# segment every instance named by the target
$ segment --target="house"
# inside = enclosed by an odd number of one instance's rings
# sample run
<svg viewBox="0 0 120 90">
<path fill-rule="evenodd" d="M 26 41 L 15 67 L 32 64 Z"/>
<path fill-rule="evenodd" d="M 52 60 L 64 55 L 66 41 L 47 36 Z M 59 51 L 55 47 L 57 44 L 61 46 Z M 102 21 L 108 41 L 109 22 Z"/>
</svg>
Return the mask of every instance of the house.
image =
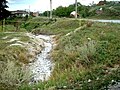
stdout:
<svg viewBox="0 0 120 90">
<path fill-rule="evenodd" d="M 34 17 L 38 17 L 39 16 L 39 12 L 30 12 L 30 15 Z"/>
<path fill-rule="evenodd" d="M 17 10 L 15 11 L 11 11 L 11 15 L 13 16 L 20 17 L 24 17 L 28 15 L 29 17 L 29 13 L 27 11 L 23 10 Z"/>
<path fill-rule="evenodd" d="M 96 5 L 98 6 L 105 5 L 106 4 L 106 0 L 102 1 L 98 1 L 100 2 Z"/>
</svg>

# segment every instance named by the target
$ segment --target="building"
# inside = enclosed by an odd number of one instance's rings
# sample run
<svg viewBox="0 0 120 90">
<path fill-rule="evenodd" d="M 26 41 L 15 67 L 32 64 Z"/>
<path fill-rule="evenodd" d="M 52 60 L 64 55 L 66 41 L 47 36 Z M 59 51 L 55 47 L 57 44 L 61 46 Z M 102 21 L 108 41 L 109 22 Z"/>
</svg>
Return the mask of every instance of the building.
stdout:
<svg viewBox="0 0 120 90">
<path fill-rule="evenodd" d="M 15 11 L 11 11 L 11 15 L 13 16 L 20 17 L 24 17 L 28 15 L 29 17 L 29 13 L 27 11 L 23 10 L 17 10 Z"/>
<path fill-rule="evenodd" d="M 106 0 L 102 1 L 99 1 L 98 5 L 97 3 L 98 6 L 105 5 L 106 4 Z"/>
<path fill-rule="evenodd" d="M 39 12 L 33 12 L 33 15 L 31 16 L 38 17 L 39 16 Z"/>
</svg>

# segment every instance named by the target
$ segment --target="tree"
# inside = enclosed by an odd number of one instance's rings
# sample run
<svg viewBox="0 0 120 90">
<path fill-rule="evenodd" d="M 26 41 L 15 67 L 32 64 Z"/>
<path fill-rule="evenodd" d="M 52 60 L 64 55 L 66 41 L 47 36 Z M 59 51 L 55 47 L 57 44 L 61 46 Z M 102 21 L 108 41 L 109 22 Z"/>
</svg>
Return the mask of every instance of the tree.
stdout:
<svg viewBox="0 0 120 90">
<path fill-rule="evenodd" d="M 8 8 L 7 4 L 6 6 L 7 1 L 5 0 L 1 0 L 0 5 L 0 20 L 2 20 L 10 15 L 10 12 L 4 8 Z"/>
<path fill-rule="evenodd" d="M 1 0 L 0 5 L 0 10 L 1 10 L 8 7 L 6 4 L 8 2 L 5 0 Z"/>
<path fill-rule="evenodd" d="M 71 14 L 68 12 L 68 8 L 66 7 L 58 6 L 60 7 L 56 8 L 55 13 L 56 16 L 63 17 L 67 17 Z"/>
<path fill-rule="evenodd" d="M 50 15 L 50 11 L 44 11 L 43 14 L 43 16 L 45 16 L 49 17 Z"/>
</svg>

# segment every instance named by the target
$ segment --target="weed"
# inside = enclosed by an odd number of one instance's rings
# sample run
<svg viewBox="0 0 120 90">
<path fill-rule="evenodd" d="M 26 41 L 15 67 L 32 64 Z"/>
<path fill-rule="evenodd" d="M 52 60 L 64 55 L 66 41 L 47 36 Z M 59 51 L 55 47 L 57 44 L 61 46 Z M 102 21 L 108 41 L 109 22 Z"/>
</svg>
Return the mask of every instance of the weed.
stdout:
<svg viewBox="0 0 120 90">
<path fill-rule="evenodd" d="M 6 61 L 8 62 L 4 65 L 7 67 L 3 68 L 4 67 L 0 68 L 1 73 L 0 76 L 0 89 L 5 90 L 9 90 L 10 89 L 15 90 L 19 88 L 17 87 L 19 87 L 23 84 L 25 84 L 29 82 L 30 80 L 31 75 L 29 70 L 24 68 L 19 67 L 15 65 L 15 62 L 11 61 Z"/>
</svg>

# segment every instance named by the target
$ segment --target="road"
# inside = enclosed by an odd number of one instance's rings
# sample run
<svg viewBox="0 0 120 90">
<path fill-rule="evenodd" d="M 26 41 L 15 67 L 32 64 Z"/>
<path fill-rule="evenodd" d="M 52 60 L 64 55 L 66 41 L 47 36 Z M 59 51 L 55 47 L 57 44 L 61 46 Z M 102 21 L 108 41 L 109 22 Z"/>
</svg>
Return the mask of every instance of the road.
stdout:
<svg viewBox="0 0 120 90">
<path fill-rule="evenodd" d="M 95 19 L 79 19 L 81 20 L 85 20 L 97 22 L 103 22 L 116 23 L 120 23 L 120 20 L 109 20 L 97 19 L 99 20 Z"/>
</svg>

